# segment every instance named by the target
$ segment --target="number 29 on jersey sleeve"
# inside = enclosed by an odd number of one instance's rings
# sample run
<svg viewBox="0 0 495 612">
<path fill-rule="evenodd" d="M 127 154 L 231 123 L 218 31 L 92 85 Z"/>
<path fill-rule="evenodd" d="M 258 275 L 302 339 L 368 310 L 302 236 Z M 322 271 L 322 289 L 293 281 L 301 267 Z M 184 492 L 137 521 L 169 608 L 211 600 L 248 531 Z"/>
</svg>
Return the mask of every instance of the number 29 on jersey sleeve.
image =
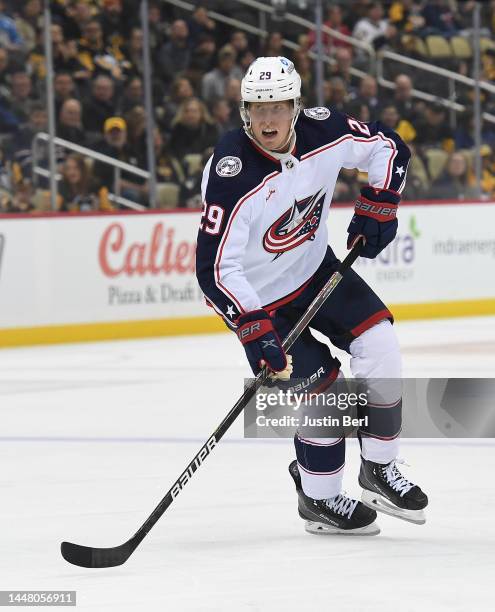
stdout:
<svg viewBox="0 0 495 612">
<path fill-rule="evenodd" d="M 222 206 L 215 204 L 208 204 L 204 201 L 200 226 L 200 231 L 204 231 L 206 233 L 212 235 L 218 235 L 220 232 L 225 212 Z"/>
</svg>

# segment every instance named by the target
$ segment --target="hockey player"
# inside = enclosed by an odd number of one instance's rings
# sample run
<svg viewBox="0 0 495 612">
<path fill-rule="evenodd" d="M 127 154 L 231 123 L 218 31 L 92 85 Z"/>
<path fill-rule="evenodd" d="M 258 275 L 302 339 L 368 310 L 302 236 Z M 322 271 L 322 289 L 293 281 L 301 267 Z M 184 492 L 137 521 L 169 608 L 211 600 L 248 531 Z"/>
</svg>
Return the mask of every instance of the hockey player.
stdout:
<svg viewBox="0 0 495 612">
<path fill-rule="evenodd" d="M 397 229 L 396 212 L 404 185 L 410 152 L 397 134 L 378 122 L 364 123 L 325 107 L 301 109 L 301 80 L 292 62 L 283 57 L 260 57 L 252 63 L 242 81 L 240 111 L 245 128 L 226 133 L 217 145 L 204 170 L 202 186 L 203 212 L 197 241 L 197 277 L 207 301 L 240 338 L 253 371 L 256 375 L 264 362 L 273 373 L 291 371 L 280 340 L 286 336 L 339 263 L 328 244 L 327 219 L 335 183 L 341 168 L 357 168 L 368 172 L 369 184 L 361 189 L 348 230 L 348 247 L 363 236 L 362 257 L 373 258 L 394 239 Z M 426 495 L 400 473 L 397 464 L 400 430 L 401 392 L 376 409 L 384 412 L 377 432 L 366 428 L 360 431 L 362 463 L 358 481 L 364 490 L 362 502 L 350 498 L 342 492 L 345 438 L 308 439 L 295 435 L 296 460 L 288 468 L 297 488 L 299 513 L 310 533 L 378 534 L 375 509 L 418 524 L 424 522 L 423 508 L 428 504 Z M 334 346 L 349 352 L 354 377 L 393 379 L 401 376 L 400 353 L 389 310 L 357 273 L 350 269 L 312 321 L 310 327 L 326 335 Z M 340 364 L 308 328 L 291 347 L 294 377 L 308 378 L 316 374 L 319 393 L 337 378 Z"/>
</svg>

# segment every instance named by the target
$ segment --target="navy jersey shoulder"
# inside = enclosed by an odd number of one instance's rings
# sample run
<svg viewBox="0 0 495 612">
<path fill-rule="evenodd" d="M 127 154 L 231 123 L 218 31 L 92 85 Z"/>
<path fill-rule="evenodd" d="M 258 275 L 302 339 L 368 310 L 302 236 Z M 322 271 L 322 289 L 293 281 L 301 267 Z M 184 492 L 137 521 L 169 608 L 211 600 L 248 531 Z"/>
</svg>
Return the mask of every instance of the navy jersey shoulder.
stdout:
<svg viewBox="0 0 495 612">
<path fill-rule="evenodd" d="M 341 137 L 349 133 L 350 129 L 345 115 L 330 108 L 316 107 L 314 108 L 304 109 L 300 114 L 296 124 L 297 142 L 297 156 L 303 155 L 324 145 L 337 140 Z"/>
<path fill-rule="evenodd" d="M 205 197 L 207 203 L 218 202 L 224 206 L 235 205 L 239 199 L 260 184 L 267 175 L 280 170 L 280 164 L 264 156 L 257 151 L 242 128 L 227 132 L 215 146 L 212 162 L 210 167 Z"/>
<path fill-rule="evenodd" d="M 317 107 L 303 110 L 300 115 L 296 124 L 297 140 L 297 151 L 298 157 L 318 148 L 347 136 L 359 140 L 376 139 L 376 134 L 381 134 L 385 137 L 391 139 L 399 150 L 400 157 L 408 158 L 410 154 L 408 148 L 396 132 L 389 128 L 379 121 L 365 123 L 332 108 Z"/>
</svg>

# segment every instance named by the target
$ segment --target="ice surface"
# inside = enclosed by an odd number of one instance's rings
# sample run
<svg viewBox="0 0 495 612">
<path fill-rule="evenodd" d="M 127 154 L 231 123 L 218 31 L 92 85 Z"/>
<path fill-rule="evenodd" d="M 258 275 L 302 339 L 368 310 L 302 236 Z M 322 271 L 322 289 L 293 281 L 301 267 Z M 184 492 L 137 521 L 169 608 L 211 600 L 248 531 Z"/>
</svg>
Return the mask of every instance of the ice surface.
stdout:
<svg viewBox="0 0 495 612">
<path fill-rule="evenodd" d="M 475 611 L 493 610 L 492 583 L 495 572 L 495 487 L 495 446 L 493 441 L 404 441 L 401 454 L 412 467 L 403 470 L 417 480 L 430 496 L 426 526 L 417 526 L 379 515 L 382 534 L 374 538 L 317 537 L 306 534 L 296 511 L 296 496 L 286 468 L 294 453 L 290 441 L 243 441 L 240 419 L 127 563 L 118 569 L 86 570 L 68 565 L 58 553 L 61 540 L 97 546 L 117 545 L 132 535 L 242 392 L 242 377 L 248 374 L 242 348 L 232 334 L 149 340 L 0 350 L 0 589 L 76 589 L 79 609 L 103 611 L 205 610 L 292 611 L 323 609 L 359 611 Z M 495 317 L 397 324 L 407 376 L 493 376 L 495 371 Z M 349 494 L 359 495 L 357 479 L 359 452 L 353 440 L 348 445 L 345 486 Z"/>
</svg>

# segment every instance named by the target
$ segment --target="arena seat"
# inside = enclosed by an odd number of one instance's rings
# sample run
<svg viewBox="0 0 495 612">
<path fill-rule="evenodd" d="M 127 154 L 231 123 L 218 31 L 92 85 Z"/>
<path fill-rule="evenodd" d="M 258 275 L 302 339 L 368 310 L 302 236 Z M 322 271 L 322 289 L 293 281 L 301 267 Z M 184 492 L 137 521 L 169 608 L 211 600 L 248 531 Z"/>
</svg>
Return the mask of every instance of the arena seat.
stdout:
<svg viewBox="0 0 495 612">
<path fill-rule="evenodd" d="M 426 37 L 425 41 L 428 52 L 430 58 L 437 59 L 452 59 L 452 51 L 450 46 L 448 42 L 444 37 L 436 35 L 431 35 Z"/>
<path fill-rule="evenodd" d="M 179 202 L 180 186 L 174 183 L 159 183 L 157 186 L 157 198 L 158 208 L 163 209 L 171 208 L 175 208 L 178 206 Z"/>
<path fill-rule="evenodd" d="M 470 59 L 472 56 L 472 49 L 468 39 L 462 36 L 454 36 L 450 39 L 450 43 L 452 50 L 453 54 L 457 59 L 466 60 Z"/>
<path fill-rule="evenodd" d="M 444 169 L 448 158 L 448 153 L 442 149 L 436 148 L 430 148 L 425 151 L 426 158 L 431 181 L 434 181 L 441 173 Z"/>
</svg>

